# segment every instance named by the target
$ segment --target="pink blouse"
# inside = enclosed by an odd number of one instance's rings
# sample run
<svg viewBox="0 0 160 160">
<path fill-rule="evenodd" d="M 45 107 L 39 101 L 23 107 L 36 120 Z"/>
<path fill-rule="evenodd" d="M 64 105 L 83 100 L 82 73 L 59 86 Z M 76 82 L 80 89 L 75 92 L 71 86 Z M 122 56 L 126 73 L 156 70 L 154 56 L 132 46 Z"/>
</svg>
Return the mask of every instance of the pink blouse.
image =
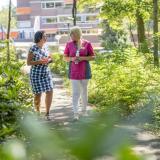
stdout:
<svg viewBox="0 0 160 160">
<path fill-rule="evenodd" d="M 81 61 L 77 64 L 74 63 L 76 62 L 70 62 L 69 67 L 69 74 L 68 74 L 70 79 L 79 80 L 86 79 L 90 79 L 91 77 L 91 71 L 90 66 L 88 61 L 84 60 L 82 61 Z M 95 55 L 91 43 L 85 40 L 82 40 L 82 47 L 79 51 L 79 56 L 93 56 Z M 67 43 L 64 51 L 64 55 L 68 57 L 75 57 L 76 55 L 77 47 L 75 42 L 73 41 L 71 41 Z"/>
</svg>

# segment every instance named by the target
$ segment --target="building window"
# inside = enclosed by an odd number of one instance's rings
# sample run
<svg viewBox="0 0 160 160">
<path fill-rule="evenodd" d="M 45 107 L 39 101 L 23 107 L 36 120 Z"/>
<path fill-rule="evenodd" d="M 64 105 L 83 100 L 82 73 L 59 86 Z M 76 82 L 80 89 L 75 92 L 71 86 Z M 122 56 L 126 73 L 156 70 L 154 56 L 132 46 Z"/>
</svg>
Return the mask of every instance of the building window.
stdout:
<svg viewBox="0 0 160 160">
<path fill-rule="evenodd" d="M 65 7 L 68 8 L 72 8 L 73 4 L 65 4 Z"/>
<path fill-rule="evenodd" d="M 86 34 L 86 31 L 87 30 L 83 31 L 85 30 L 82 30 L 82 34 Z"/>
<path fill-rule="evenodd" d="M 47 3 L 43 3 L 41 4 L 42 8 L 46 9 L 53 8 L 54 8 L 54 2 L 45 2 Z"/>
<path fill-rule="evenodd" d="M 48 41 L 49 40 L 55 40 L 55 34 L 53 33 L 46 33 Z"/>
<path fill-rule="evenodd" d="M 60 16 L 59 18 L 59 22 L 68 22 L 68 16 Z"/>
<path fill-rule="evenodd" d="M 55 2 L 55 7 L 62 7 L 63 5 L 63 3 L 61 2 Z"/>
<path fill-rule="evenodd" d="M 89 15 L 91 16 L 86 16 L 86 21 L 96 21 L 97 20 L 97 16 L 93 15 Z"/>
<path fill-rule="evenodd" d="M 60 31 L 60 34 L 65 34 L 63 35 L 70 33 L 67 31 Z"/>
<path fill-rule="evenodd" d="M 90 33 L 94 34 L 98 34 L 98 29 L 90 29 Z"/>
<path fill-rule="evenodd" d="M 77 22 L 81 22 L 81 16 L 77 16 L 76 18 Z"/>
<path fill-rule="evenodd" d="M 42 23 L 45 24 L 52 24 L 57 22 L 57 18 L 55 17 L 49 17 L 45 18 L 42 18 Z"/>
<path fill-rule="evenodd" d="M 65 4 L 62 2 L 43 2 L 42 4 L 41 2 L 41 7 L 44 9 L 49 9 L 61 7 Z"/>
<path fill-rule="evenodd" d="M 47 3 L 46 4 L 46 8 L 54 8 L 54 2 L 49 2 Z"/>
<path fill-rule="evenodd" d="M 21 21 L 17 22 L 18 29 L 19 28 L 27 28 L 31 27 L 31 22 L 29 21 Z"/>
<path fill-rule="evenodd" d="M 41 4 L 42 8 L 46 8 L 46 4 L 44 3 Z"/>
<path fill-rule="evenodd" d="M 86 17 L 87 16 L 83 15 L 81 17 L 81 22 L 85 23 L 86 21 Z"/>
</svg>

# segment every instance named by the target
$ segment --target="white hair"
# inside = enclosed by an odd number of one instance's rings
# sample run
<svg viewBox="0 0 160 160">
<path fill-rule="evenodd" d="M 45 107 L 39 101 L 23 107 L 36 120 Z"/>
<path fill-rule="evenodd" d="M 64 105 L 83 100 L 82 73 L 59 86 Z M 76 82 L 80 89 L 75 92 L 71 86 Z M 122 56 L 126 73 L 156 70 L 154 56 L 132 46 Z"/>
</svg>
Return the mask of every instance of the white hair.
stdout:
<svg viewBox="0 0 160 160">
<path fill-rule="evenodd" d="M 82 31 L 80 27 L 79 26 L 75 26 L 71 28 L 70 31 L 70 35 L 76 33 L 81 39 L 82 33 Z"/>
</svg>

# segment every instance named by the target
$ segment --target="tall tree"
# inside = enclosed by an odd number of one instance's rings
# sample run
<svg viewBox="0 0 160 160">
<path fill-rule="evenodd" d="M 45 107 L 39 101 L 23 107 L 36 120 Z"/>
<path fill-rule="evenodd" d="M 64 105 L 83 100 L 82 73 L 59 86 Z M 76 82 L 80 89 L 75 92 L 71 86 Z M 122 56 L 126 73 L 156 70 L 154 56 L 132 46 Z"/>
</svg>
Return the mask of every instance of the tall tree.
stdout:
<svg viewBox="0 0 160 160">
<path fill-rule="evenodd" d="M 154 65 L 158 67 L 159 67 L 159 63 L 158 50 L 158 34 L 157 36 L 158 30 L 158 0 L 153 0 L 153 26 L 154 40 Z"/>
<path fill-rule="evenodd" d="M 148 47 L 145 34 L 145 21 L 149 19 L 150 18 L 150 14 L 151 8 L 152 5 L 150 0 L 144 0 L 146 1 L 140 0 L 131 0 L 127 1 L 119 0 L 104 0 L 104 4 L 102 8 L 102 14 L 104 18 L 109 19 L 111 24 L 118 26 L 122 25 L 124 22 L 124 20 L 131 21 L 132 23 L 136 23 L 137 29 L 137 33 L 139 50 L 145 53 L 145 52 L 149 52 Z"/>
<path fill-rule="evenodd" d="M 151 16 L 152 0 L 109 0 L 99 0 L 104 3 L 103 4 L 101 8 L 101 17 L 104 19 L 108 20 L 108 21 L 110 25 L 113 29 L 118 28 L 122 26 L 127 19 L 128 23 L 129 21 L 128 26 L 130 26 L 130 23 L 135 23 L 137 27 L 138 43 L 139 49 L 143 52 L 148 52 L 148 48 L 145 33 L 145 23 L 150 17 Z M 97 4 L 98 6 L 99 2 L 100 1 L 92 0 L 84 0 L 80 1 L 81 5 L 85 4 L 89 5 L 93 4 L 93 5 Z"/>
<path fill-rule="evenodd" d="M 77 11 L 77 0 L 73 0 L 72 14 L 73 21 L 73 25 L 76 26 L 76 21 L 77 17 L 76 19 Z"/>
<path fill-rule="evenodd" d="M 141 12 L 142 11 L 138 8 L 142 5 L 139 4 L 141 4 L 139 0 L 136 0 L 136 7 L 137 5 L 136 10 L 135 18 L 136 17 L 137 28 L 138 42 L 140 51 L 145 52 L 149 52 L 146 38 L 145 33 L 145 25 L 143 15 Z"/>
<path fill-rule="evenodd" d="M 9 4 L 8 15 L 8 22 L 7 35 L 7 62 L 11 61 L 10 60 L 10 31 L 11 17 L 11 0 L 9 0 Z"/>
<path fill-rule="evenodd" d="M 102 23 L 103 31 L 102 35 L 101 36 L 102 40 L 102 44 L 101 44 L 105 49 L 110 50 L 118 49 L 122 48 L 121 49 L 126 47 L 127 45 L 127 36 L 124 30 L 123 29 L 121 30 L 115 30 L 109 26 L 109 24 L 107 21 Z"/>
</svg>

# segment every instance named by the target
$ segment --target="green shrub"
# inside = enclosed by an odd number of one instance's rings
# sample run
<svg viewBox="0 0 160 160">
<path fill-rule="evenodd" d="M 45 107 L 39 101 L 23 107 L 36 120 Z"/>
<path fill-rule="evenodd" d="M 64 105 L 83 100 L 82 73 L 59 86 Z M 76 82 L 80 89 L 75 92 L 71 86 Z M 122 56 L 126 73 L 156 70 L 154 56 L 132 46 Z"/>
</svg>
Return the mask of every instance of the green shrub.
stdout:
<svg viewBox="0 0 160 160">
<path fill-rule="evenodd" d="M 132 113 L 140 107 L 144 106 L 149 103 L 151 94 L 152 96 L 155 91 L 158 91 L 160 88 L 160 79 L 159 70 L 154 68 L 153 66 L 149 64 L 147 60 L 147 56 L 142 55 L 135 50 L 130 48 L 123 51 L 117 50 L 111 55 L 100 56 L 102 55 L 97 56 L 97 60 L 93 63 L 92 68 L 93 78 L 91 82 L 89 91 L 90 95 L 90 102 L 95 104 L 98 110 L 103 112 L 114 108 L 120 112 L 122 116 L 124 115 L 128 115 Z"/>
<path fill-rule="evenodd" d="M 67 74 L 67 64 L 68 63 L 64 62 L 63 57 L 63 55 L 58 53 L 54 53 L 52 57 L 54 62 L 50 65 L 51 69 L 53 73 L 56 73 L 63 76 Z"/>
<path fill-rule="evenodd" d="M 23 114 L 24 115 L 26 110 L 30 110 L 32 102 L 29 86 L 28 80 L 21 72 L 21 68 L 23 64 L 11 61 L 10 63 L 5 63 L 1 62 L 0 65 L 0 139 L 3 139 L 8 136 L 13 134 L 16 130 L 18 126 L 18 124 L 17 120 L 23 118 Z"/>
<path fill-rule="evenodd" d="M 1 39 L 0 42 L 0 61 L 3 62 L 1 61 L 6 62 L 7 62 L 7 40 L 2 41 Z M 12 42 L 10 42 L 10 60 L 13 61 L 17 61 L 17 56 L 15 51 L 16 51 L 15 47 L 14 47 Z"/>
</svg>

